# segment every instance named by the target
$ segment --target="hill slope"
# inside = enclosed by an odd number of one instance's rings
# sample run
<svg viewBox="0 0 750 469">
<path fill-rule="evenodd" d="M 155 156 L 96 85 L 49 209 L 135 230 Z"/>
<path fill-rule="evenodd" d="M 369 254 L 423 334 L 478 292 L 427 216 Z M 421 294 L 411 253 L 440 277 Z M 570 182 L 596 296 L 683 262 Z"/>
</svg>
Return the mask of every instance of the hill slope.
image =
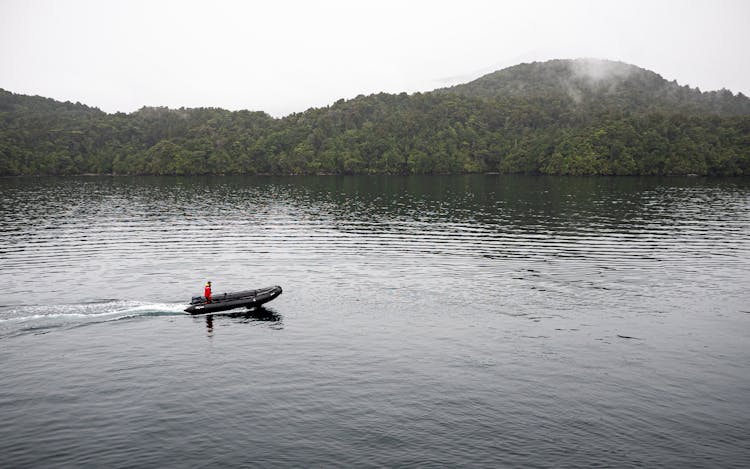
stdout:
<svg viewBox="0 0 750 469">
<path fill-rule="evenodd" d="M 619 62 L 584 60 L 555 60 L 550 62 L 517 65 L 485 76 L 469 83 L 428 93 L 366 95 L 277 119 L 261 112 L 191 109 L 144 108 L 131 114 L 107 114 L 91 107 L 0 91 L 0 175 L 101 173 L 132 174 L 178 174 L 451 173 L 492 171 L 555 174 L 675 174 L 750 175 L 750 99 L 725 90 L 706 93 L 667 81 L 653 72 Z"/>
<path fill-rule="evenodd" d="M 594 59 L 578 59 L 573 60 L 555 60 L 522 64 L 491 73 L 471 82 L 438 91 L 486 99 L 544 97 L 548 98 L 567 99 L 571 105 L 593 107 L 612 107 L 633 112 L 670 112 L 713 113 L 723 116 L 750 115 L 750 99 L 741 94 L 735 96 L 728 89 L 703 93 L 699 90 L 668 81 L 656 73 L 636 66 L 614 61 Z"/>
</svg>

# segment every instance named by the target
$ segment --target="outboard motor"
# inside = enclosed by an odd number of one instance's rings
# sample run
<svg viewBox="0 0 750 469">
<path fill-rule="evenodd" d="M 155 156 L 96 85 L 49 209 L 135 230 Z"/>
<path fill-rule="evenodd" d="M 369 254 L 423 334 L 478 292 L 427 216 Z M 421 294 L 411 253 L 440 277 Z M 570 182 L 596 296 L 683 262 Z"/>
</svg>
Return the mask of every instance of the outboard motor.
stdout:
<svg viewBox="0 0 750 469">
<path fill-rule="evenodd" d="M 201 296 L 194 296 L 196 297 L 192 297 L 190 304 L 198 304 L 205 303 L 205 297 Z"/>
</svg>

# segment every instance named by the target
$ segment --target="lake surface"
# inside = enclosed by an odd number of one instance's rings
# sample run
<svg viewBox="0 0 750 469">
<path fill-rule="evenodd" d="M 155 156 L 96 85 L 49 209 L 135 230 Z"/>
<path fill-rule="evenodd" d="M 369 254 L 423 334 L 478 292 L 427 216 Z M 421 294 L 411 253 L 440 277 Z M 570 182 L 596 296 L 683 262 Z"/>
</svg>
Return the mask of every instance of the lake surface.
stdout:
<svg viewBox="0 0 750 469">
<path fill-rule="evenodd" d="M 440 177 L 52 178 L 0 179 L 0 278 L 5 289 L 0 305 L 0 465 L 7 467 L 220 467 L 224 466 L 385 467 L 579 467 L 584 466 L 749 467 L 750 455 L 750 179 L 656 178 L 567 178 L 481 175 Z M 281 284 L 285 292 L 261 311 L 198 318 L 181 313 L 190 297 L 201 294 L 204 281 L 212 279 L 215 293 Z"/>
</svg>

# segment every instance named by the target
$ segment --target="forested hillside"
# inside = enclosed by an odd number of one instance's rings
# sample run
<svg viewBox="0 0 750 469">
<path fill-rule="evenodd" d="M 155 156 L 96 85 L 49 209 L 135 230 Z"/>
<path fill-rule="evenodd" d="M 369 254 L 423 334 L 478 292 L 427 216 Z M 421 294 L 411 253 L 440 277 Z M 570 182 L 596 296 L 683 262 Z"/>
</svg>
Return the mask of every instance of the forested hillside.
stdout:
<svg viewBox="0 0 750 469">
<path fill-rule="evenodd" d="M 557 60 L 510 67 L 466 84 L 427 93 L 364 96 L 276 119 L 262 112 L 230 111 L 213 108 L 189 109 L 143 108 L 131 114 L 109 114 L 80 104 L 62 103 L 46 98 L 23 96 L 0 90 L 0 175 L 49 174 L 197 174 L 442 173 L 483 172 L 568 174 L 661 175 L 667 174 L 750 175 L 750 99 L 726 90 L 705 92 L 667 81 L 654 72 L 618 62 L 594 60 Z"/>
</svg>

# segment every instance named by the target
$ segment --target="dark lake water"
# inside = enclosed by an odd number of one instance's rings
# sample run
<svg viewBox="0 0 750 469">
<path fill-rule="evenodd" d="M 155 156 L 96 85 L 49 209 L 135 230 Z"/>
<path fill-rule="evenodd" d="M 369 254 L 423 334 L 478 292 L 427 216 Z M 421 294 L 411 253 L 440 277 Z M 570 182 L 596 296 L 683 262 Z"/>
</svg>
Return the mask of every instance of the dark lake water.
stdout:
<svg viewBox="0 0 750 469">
<path fill-rule="evenodd" d="M 224 466 L 371 467 L 579 467 L 583 466 L 750 467 L 750 179 L 512 177 L 485 175 L 440 177 L 54 178 L 0 180 L 0 276 L 4 290 L 0 306 L 0 467 L 220 467 Z M 181 311 L 207 280 L 213 280 L 215 293 L 281 284 L 285 293 L 261 311 L 193 318 Z"/>
</svg>

